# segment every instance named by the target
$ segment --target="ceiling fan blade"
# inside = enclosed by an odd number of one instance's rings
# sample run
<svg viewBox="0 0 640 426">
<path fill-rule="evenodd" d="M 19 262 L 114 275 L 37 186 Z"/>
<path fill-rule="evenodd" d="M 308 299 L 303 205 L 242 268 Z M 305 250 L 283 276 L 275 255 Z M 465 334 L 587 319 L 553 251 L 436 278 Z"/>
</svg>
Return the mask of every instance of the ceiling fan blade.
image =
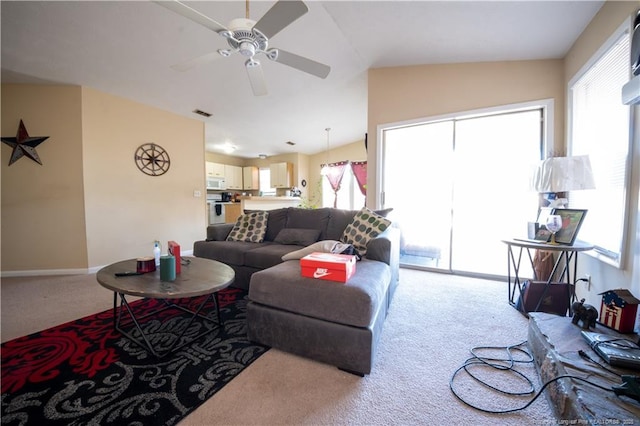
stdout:
<svg viewBox="0 0 640 426">
<path fill-rule="evenodd" d="M 194 9 L 184 4 L 177 0 L 164 1 L 152 0 L 157 4 L 166 8 L 182 16 L 208 28 L 217 33 L 221 31 L 227 31 L 226 27 Z"/>
<path fill-rule="evenodd" d="M 298 0 L 293 1 L 289 0 L 280 0 L 253 26 L 269 39 L 293 22 L 308 12 L 308 8 L 302 1 Z"/>
<path fill-rule="evenodd" d="M 260 62 L 257 61 L 251 58 L 245 62 L 245 65 L 254 96 L 262 96 L 267 94 L 266 84 Z"/>
<path fill-rule="evenodd" d="M 171 65 L 171 68 L 177 71 L 183 72 L 191 69 L 197 66 L 211 62 L 222 56 L 216 51 L 197 57 L 191 59 L 177 64 Z"/>
<path fill-rule="evenodd" d="M 323 79 L 327 77 L 331 69 L 329 66 L 295 54 L 279 49 L 274 49 L 277 50 L 277 55 L 266 55 L 271 59 L 275 61 L 313 75 Z"/>
</svg>

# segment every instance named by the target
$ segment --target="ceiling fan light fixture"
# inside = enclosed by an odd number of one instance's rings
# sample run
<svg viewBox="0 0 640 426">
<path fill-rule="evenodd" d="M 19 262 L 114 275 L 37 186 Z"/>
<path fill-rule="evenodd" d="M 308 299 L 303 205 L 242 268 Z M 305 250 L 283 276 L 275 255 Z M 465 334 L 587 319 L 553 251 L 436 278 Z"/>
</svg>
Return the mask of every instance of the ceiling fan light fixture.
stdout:
<svg viewBox="0 0 640 426">
<path fill-rule="evenodd" d="M 246 0 L 246 9 L 245 18 L 237 18 L 230 21 L 227 27 L 221 24 L 178 0 L 170 1 L 153 0 L 158 4 L 216 33 L 227 40 L 228 49 L 221 49 L 171 67 L 179 71 L 185 71 L 196 65 L 214 60 L 219 55 L 227 58 L 237 52 L 252 62 L 245 63 L 254 96 L 262 96 L 267 94 L 266 85 L 260 63 L 252 60 L 255 55 L 265 54 L 270 60 L 309 74 L 322 78 L 326 78 L 331 70 L 329 66 L 285 50 L 268 49 L 269 39 L 273 37 L 308 12 L 308 8 L 302 0 L 277 0 L 273 6 L 257 21 L 249 19 L 249 0 Z"/>
<path fill-rule="evenodd" d="M 256 51 L 256 46 L 252 43 L 248 41 L 244 41 L 242 42 L 241 42 L 238 50 L 241 55 L 247 57 L 252 57 L 255 55 Z"/>
<path fill-rule="evenodd" d="M 258 67 L 261 65 L 259 61 L 251 57 L 252 58 L 247 59 L 246 63 L 245 61 L 245 65 L 247 68 L 251 68 Z"/>
</svg>

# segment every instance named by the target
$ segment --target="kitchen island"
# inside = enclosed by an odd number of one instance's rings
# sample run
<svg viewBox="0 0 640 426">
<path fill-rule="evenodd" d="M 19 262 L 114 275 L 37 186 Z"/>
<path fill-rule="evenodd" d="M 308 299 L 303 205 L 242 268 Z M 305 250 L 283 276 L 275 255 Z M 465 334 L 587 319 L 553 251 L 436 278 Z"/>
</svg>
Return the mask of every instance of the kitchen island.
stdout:
<svg viewBox="0 0 640 426">
<path fill-rule="evenodd" d="M 250 210 L 271 210 L 289 207 L 298 207 L 301 203 L 301 197 L 277 196 L 240 196 L 241 211 Z"/>
</svg>

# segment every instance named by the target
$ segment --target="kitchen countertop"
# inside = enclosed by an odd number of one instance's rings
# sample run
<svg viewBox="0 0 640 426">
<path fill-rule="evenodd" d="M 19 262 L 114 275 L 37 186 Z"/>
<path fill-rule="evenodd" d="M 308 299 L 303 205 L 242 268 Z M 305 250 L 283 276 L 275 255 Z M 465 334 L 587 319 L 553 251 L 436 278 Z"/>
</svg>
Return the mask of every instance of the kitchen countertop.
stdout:
<svg viewBox="0 0 640 426">
<path fill-rule="evenodd" d="M 240 200 L 257 201 L 270 201 L 274 200 L 279 201 L 285 201 L 289 200 L 293 201 L 297 201 L 301 200 L 301 197 L 281 196 L 242 196 L 238 197 Z"/>
</svg>

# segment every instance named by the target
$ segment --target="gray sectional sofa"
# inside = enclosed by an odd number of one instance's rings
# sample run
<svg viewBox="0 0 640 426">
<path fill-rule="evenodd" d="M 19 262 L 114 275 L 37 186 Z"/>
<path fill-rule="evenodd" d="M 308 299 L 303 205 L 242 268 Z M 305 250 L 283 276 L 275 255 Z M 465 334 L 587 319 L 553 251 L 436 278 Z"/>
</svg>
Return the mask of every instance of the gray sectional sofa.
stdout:
<svg viewBox="0 0 640 426">
<path fill-rule="evenodd" d="M 227 241 L 234 224 L 210 225 L 207 229 L 207 240 L 194 242 L 194 256 L 216 260 L 231 266 L 237 274 L 233 286 L 249 290 L 247 313 L 248 336 L 250 340 L 337 366 L 342 369 L 360 375 L 369 374 L 376 348 L 389 307 L 398 283 L 399 272 L 400 230 L 392 226 L 368 242 L 363 260 L 356 263 L 356 272 L 345 284 L 302 277 L 297 253 L 303 253 L 306 246 L 316 247 L 326 240 L 339 241 L 358 211 L 329 208 L 314 209 L 285 208 L 269 211 L 263 242 Z M 282 257 L 287 254 L 295 259 L 283 261 Z M 385 217 L 389 210 L 376 212 Z"/>
</svg>

